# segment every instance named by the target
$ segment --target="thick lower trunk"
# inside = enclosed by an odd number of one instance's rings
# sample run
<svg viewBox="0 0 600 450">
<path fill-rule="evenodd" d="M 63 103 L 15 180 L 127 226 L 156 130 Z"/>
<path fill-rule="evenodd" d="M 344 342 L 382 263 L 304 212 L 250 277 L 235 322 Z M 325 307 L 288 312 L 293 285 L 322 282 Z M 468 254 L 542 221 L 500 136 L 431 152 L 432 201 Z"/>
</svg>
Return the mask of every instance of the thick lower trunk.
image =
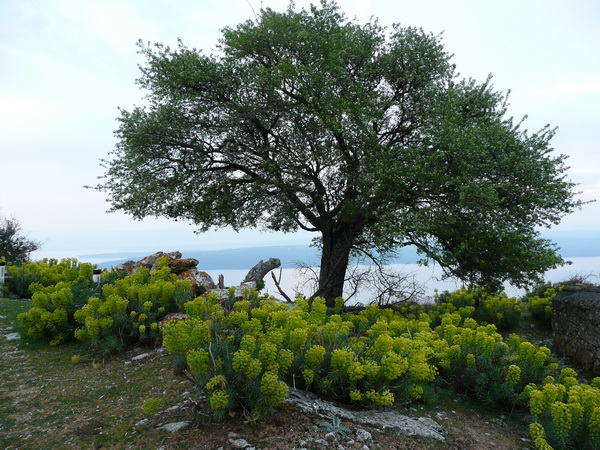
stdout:
<svg viewBox="0 0 600 450">
<path fill-rule="evenodd" d="M 327 305 L 331 307 L 335 306 L 335 298 L 343 296 L 343 289 L 351 250 L 355 240 L 359 233 L 351 228 L 338 228 L 323 232 L 321 263 L 319 275 L 319 286 L 313 297 L 322 297 L 326 299 Z"/>
</svg>

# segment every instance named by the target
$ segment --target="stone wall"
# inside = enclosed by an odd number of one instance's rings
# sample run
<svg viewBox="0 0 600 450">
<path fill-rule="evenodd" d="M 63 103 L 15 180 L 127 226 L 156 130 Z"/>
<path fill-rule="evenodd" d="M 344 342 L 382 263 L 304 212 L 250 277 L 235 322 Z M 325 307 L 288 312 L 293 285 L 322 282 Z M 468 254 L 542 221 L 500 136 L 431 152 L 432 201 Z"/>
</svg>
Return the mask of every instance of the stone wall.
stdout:
<svg viewBox="0 0 600 450">
<path fill-rule="evenodd" d="M 555 351 L 560 354 L 572 357 L 576 362 L 597 374 L 600 374 L 600 287 L 588 286 L 565 286 L 556 296 L 553 301 L 552 325 Z"/>
</svg>

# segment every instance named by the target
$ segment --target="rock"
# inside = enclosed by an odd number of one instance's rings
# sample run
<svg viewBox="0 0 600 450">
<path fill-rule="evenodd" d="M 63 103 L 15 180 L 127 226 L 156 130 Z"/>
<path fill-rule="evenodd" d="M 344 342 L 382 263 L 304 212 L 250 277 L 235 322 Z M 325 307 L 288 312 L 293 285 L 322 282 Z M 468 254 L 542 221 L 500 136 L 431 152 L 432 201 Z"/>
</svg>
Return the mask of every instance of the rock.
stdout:
<svg viewBox="0 0 600 450">
<path fill-rule="evenodd" d="M 150 420 L 146 418 L 137 422 L 134 426 L 139 427 L 145 426 L 149 424 L 150 422 Z"/>
<path fill-rule="evenodd" d="M 191 269 L 196 268 L 199 262 L 196 258 L 187 258 L 185 259 L 175 259 L 170 263 L 170 267 L 173 273 L 178 275 Z"/>
<path fill-rule="evenodd" d="M 355 440 L 359 442 L 364 443 L 371 442 L 372 440 L 372 434 L 364 429 L 356 428 L 355 431 Z"/>
<path fill-rule="evenodd" d="M 179 279 L 192 281 L 191 289 L 193 298 L 212 292 L 216 292 L 220 300 L 225 300 L 229 298 L 229 290 L 225 288 L 224 280 L 222 275 L 219 276 L 219 282 L 218 287 L 214 282 L 211 276 L 207 273 L 197 269 L 198 260 L 194 258 L 182 258 L 181 252 L 175 251 L 170 253 L 158 252 L 147 256 L 138 261 L 128 261 L 118 265 L 113 269 L 117 271 L 124 271 L 130 274 L 134 273 L 138 268 L 143 267 L 147 268 L 152 272 L 156 270 L 156 260 L 163 257 L 167 259 L 170 268 L 173 273 L 177 274 Z M 267 273 L 275 268 L 280 267 L 281 263 L 279 259 L 275 258 L 271 258 L 267 261 L 261 261 L 250 270 L 241 284 L 236 287 L 235 298 L 237 299 L 242 297 L 242 292 L 245 288 L 251 290 L 256 288 L 258 282 L 262 280 Z"/>
<path fill-rule="evenodd" d="M 258 281 L 262 280 L 266 274 L 272 270 L 281 266 L 280 260 L 276 258 L 270 258 L 267 262 L 261 261 L 254 266 L 247 274 L 241 284 L 251 281 Z"/>
<path fill-rule="evenodd" d="M 189 421 L 182 421 L 184 422 L 179 422 L 169 423 L 157 428 L 157 429 L 166 431 L 171 432 L 176 432 L 188 427 L 192 423 Z"/>
<path fill-rule="evenodd" d="M 315 394 L 291 388 L 287 401 L 290 402 L 299 409 L 304 412 L 326 418 L 334 416 L 354 422 L 372 426 L 382 429 L 389 429 L 401 434 L 412 436 L 419 436 L 439 441 L 445 441 L 446 430 L 430 418 L 422 418 L 414 419 L 400 414 L 395 411 L 375 410 L 351 411 L 338 406 L 331 402 L 318 398 Z"/>
<path fill-rule="evenodd" d="M 138 268 L 143 267 L 148 268 L 152 273 L 155 269 L 156 260 L 162 257 L 166 257 L 170 266 L 174 260 L 181 258 L 182 254 L 177 251 L 166 253 L 160 251 L 150 255 L 149 255 L 136 262 L 134 261 L 128 261 L 118 265 L 114 267 L 114 270 L 119 271 L 125 271 L 130 274 L 135 272 Z"/>
<path fill-rule="evenodd" d="M 190 280 L 192 283 L 192 296 L 197 297 L 205 293 L 210 290 L 215 289 L 216 286 L 210 275 L 205 272 L 201 271 L 197 269 L 190 269 L 183 272 L 178 275 L 180 279 L 185 280 Z"/>
<path fill-rule="evenodd" d="M 114 267 L 114 270 L 119 272 L 124 271 L 128 273 L 128 274 L 132 274 L 139 266 L 136 266 L 136 262 L 135 262 L 131 260 L 121 263 Z"/>
<path fill-rule="evenodd" d="M 11 334 L 7 334 L 4 336 L 6 340 L 17 340 L 21 339 L 21 337 L 19 333 L 9 333 Z"/>
<path fill-rule="evenodd" d="M 166 257 L 170 266 L 174 260 L 181 258 L 182 254 L 177 251 L 166 253 L 160 251 L 156 253 L 148 256 L 137 262 L 139 265 L 147 268 L 151 270 L 155 269 L 156 260 L 160 258 Z"/>
<path fill-rule="evenodd" d="M 325 434 L 325 439 L 332 442 L 336 442 L 338 440 L 337 437 L 336 433 L 332 432 L 329 432 Z"/>
<path fill-rule="evenodd" d="M 315 445 L 321 447 L 325 447 L 325 448 L 329 446 L 329 444 L 326 440 L 322 439 L 309 438 L 305 439 L 300 442 L 301 447 L 306 448 L 314 448 Z"/>
<path fill-rule="evenodd" d="M 242 438 L 236 439 L 231 439 L 231 437 L 228 441 L 234 448 L 245 449 L 254 448 L 244 439 L 240 439 Z"/>
<path fill-rule="evenodd" d="M 151 355 L 148 353 L 142 353 L 142 354 L 135 356 L 131 358 L 132 361 L 136 361 L 141 360 L 146 358 Z"/>
</svg>

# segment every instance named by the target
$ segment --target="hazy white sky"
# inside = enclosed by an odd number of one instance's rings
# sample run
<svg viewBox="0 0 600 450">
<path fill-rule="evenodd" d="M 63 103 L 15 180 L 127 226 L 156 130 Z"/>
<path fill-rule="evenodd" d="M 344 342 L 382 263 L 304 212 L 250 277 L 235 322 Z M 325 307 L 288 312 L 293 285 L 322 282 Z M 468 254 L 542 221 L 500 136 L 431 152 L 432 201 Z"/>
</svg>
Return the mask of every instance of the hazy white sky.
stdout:
<svg viewBox="0 0 600 450">
<path fill-rule="evenodd" d="M 249 18 L 263 6 L 284 11 L 288 0 L 28 0 L 0 2 L 0 214 L 16 217 L 31 236 L 47 243 L 35 257 L 114 251 L 195 249 L 306 242 L 308 235 L 284 236 L 268 233 L 219 231 L 195 236 L 192 225 L 152 219 L 138 222 L 123 214 L 108 214 L 103 194 L 82 187 L 95 184 L 102 171 L 98 162 L 113 150 L 118 106 L 129 110 L 144 95 L 134 84 L 143 57 L 137 54 L 136 40 L 175 44 L 178 37 L 187 45 L 211 53 L 224 26 L 233 26 Z M 600 3 L 596 0 L 506 0 L 501 2 L 480 0 L 338 0 L 344 13 L 362 22 L 377 16 L 382 25 L 418 26 L 435 33 L 443 32 L 446 49 L 453 54 L 460 74 L 482 81 L 491 72 L 496 90 L 512 90 L 509 113 L 519 118 L 527 113 L 526 129 L 537 130 L 548 123 L 559 128 L 553 143 L 558 153 L 569 154 L 570 178 L 580 185 L 582 199 L 600 198 L 600 26 Z M 599 229 L 600 203 L 595 203 L 565 219 L 558 230 L 575 233 Z M 296 1 L 296 8 L 309 5 L 310 1 Z"/>
</svg>

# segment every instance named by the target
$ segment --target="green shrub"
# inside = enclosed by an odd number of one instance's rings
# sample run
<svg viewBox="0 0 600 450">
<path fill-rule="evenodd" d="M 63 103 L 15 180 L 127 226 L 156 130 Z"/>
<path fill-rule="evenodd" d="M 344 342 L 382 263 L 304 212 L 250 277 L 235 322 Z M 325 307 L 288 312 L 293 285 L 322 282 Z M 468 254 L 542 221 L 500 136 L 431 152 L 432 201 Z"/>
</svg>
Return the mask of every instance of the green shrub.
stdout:
<svg viewBox="0 0 600 450">
<path fill-rule="evenodd" d="M 538 382 L 556 368 L 555 364 L 550 358 L 550 350 L 544 347 L 538 347 L 515 335 L 505 343 L 494 325 L 480 325 L 472 318 L 463 319 L 456 313 L 444 317 L 442 324 L 436 328 L 436 333 L 440 334 L 449 347 L 439 362 L 442 375 L 454 389 L 477 399 L 490 406 L 496 406 L 500 404 L 517 404 L 521 401 L 519 395 L 527 384 Z"/>
<path fill-rule="evenodd" d="M 112 271 L 102 271 L 100 283 L 94 283 L 92 279 L 93 267 L 89 264 L 76 265 L 76 259 L 34 265 L 41 281 L 30 284 L 33 306 L 28 312 L 19 314 L 17 318 L 32 336 L 49 340 L 52 346 L 77 338 L 88 342 L 95 348 L 106 354 L 121 350 L 132 344 L 154 342 L 158 334 L 158 321 L 168 313 L 181 311 L 183 303 L 190 299 L 190 282 L 178 280 L 176 275 L 172 274 L 165 259 L 158 259 L 156 271 L 150 274 L 147 268 L 139 268 L 134 274 L 125 276 Z M 59 279 L 57 283 L 48 286 L 42 285 Z"/>
<path fill-rule="evenodd" d="M 17 265 L 8 262 L 7 271 L 10 276 L 5 284 L 7 290 L 6 294 L 13 297 L 22 298 L 30 298 L 34 292 L 30 290 L 30 286 L 35 283 L 39 284 L 46 287 L 55 285 L 60 282 L 72 282 L 81 277 L 89 277 L 91 279 L 93 271 L 93 265 L 86 263 L 80 263 L 74 258 L 67 258 L 60 260 L 46 258 L 36 262 L 29 262 Z"/>
<path fill-rule="evenodd" d="M 74 331 L 77 326 L 74 317 L 75 312 L 86 302 L 89 297 L 99 292 L 99 285 L 92 281 L 93 265 L 84 263 L 73 267 L 76 260 L 63 260 L 63 263 L 46 268 L 54 267 L 60 270 L 49 270 L 42 279 L 47 283 L 51 279 L 64 279 L 54 284 L 46 286 L 39 282 L 35 282 L 28 286 L 28 290 L 32 293 L 32 308 L 28 311 L 17 316 L 18 321 L 27 329 L 27 333 L 37 338 L 49 339 L 51 345 L 57 345 L 72 339 Z M 105 272 L 103 276 L 105 282 L 112 280 L 114 276 L 110 276 Z"/>
<path fill-rule="evenodd" d="M 522 315 L 522 302 L 520 299 L 509 297 L 504 292 L 496 293 L 491 293 L 481 289 L 476 289 L 472 288 L 468 289 L 464 287 L 453 292 L 445 291 L 436 297 L 436 303 L 430 307 L 430 315 L 432 318 L 432 326 L 440 325 L 443 315 L 458 312 L 463 318 L 471 317 L 482 323 L 491 324 L 495 325 L 498 329 L 504 330 L 518 327 L 521 321 Z"/>
<path fill-rule="evenodd" d="M 524 395 L 529 399 L 530 411 L 535 421 L 530 426 L 530 434 L 537 448 L 572 449 L 600 449 L 600 378 L 594 379 L 593 385 L 579 384 L 576 373 L 573 369 L 567 368 L 562 370 L 557 382 L 552 376 L 541 386 L 531 385 L 525 390 Z"/>
<path fill-rule="evenodd" d="M 189 281 L 178 280 L 176 275 L 172 274 L 165 259 L 158 259 L 157 268 L 151 275 L 147 268 L 140 268 L 134 273 L 112 283 L 103 285 L 101 295 L 89 298 L 86 303 L 74 313 L 74 318 L 79 326 L 74 333 L 77 339 L 90 342 L 92 346 L 106 354 L 120 351 L 132 344 L 154 342 L 159 334 L 158 321 L 168 313 L 180 311 L 183 303 L 189 299 L 191 293 Z"/>
<path fill-rule="evenodd" d="M 533 319 L 546 328 L 551 328 L 552 310 L 552 301 L 556 294 L 556 290 L 553 288 L 548 288 L 543 294 L 543 296 L 533 296 L 528 298 L 529 304 L 529 313 Z"/>
<path fill-rule="evenodd" d="M 267 296 L 257 301 L 241 300 L 226 310 L 213 295 L 185 303 L 188 320 L 167 325 L 163 332 L 163 344 L 175 357 L 176 364 L 210 399 L 211 406 L 217 419 L 224 417 L 227 412 L 238 409 L 251 412 L 256 416 L 263 416 L 284 400 L 289 386 L 313 391 L 322 396 L 367 406 L 389 405 L 399 402 L 424 401 L 430 397 L 440 374 L 456 389 L 480 399 L 491 405 L 523 401 L 519 395 L 527 384 L 540 382 L 554 367 L 550 361 L 548 349 L 539 348 L 517 337 L 509 345 L 503 342 L 494 325 L 481 326 L 467 314 L 474 310 L 474 306 L 464 306 L 457 310 L 439 315 L 440 325 L 433 330 L 430 316 L 421 308 L 414 308 L 409 312 L 371 305 L 357 313 L 336 314 L 326 308 L 324 299 L 315 299 L 311 304 L 299 298 L 291 309 Z"/>
<path fill-rule="evenodd" d="M 163 400 L 158 398 L 152 397 L 150 397 L 143 402 L 142 408 L 145 414 L 148 415 L 152 415 L 158 411 L 158 410 L 161 406 L 163 402 Z"/>
<path fill-rule="evenodd" d="M 505 293 L 494 295 L 488 295 L 484 297 L 481 307 L 476 309 L 473 317 L 480 322 L 484 322 L 495 325 L 500 330 L 504 330 L 518 327 L 521 324 L 522 310 L 523 309 L 521 300 L 517 298 L 508 297 Z"/>
</svg>

